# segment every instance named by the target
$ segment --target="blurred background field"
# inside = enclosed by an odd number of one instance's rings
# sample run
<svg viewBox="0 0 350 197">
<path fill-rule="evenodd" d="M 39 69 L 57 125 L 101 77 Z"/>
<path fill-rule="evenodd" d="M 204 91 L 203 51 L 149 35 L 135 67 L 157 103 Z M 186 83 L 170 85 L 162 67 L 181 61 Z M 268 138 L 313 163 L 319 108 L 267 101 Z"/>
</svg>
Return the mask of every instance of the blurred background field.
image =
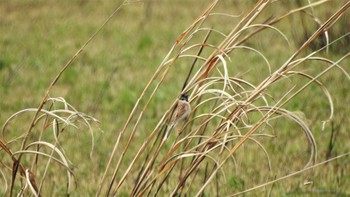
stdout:
<svg viewBox="0 0 350 197">
<path fill-rule="evenodd" d="M 72 196 L 83 194 L 94 195 L 117 137 L 133 106 L 146 84 L 178 37 L 212 1 L 183 0 L 130 1 L 102 30 L 83 51 L 50 92 L 50 97 L 62 97 L 80 111 L 92 116 L 101 122 L 94 127 L 95 147 L 90 159 L 91 135 L 83 129 L 77 130 L 73 128 L 63 135 L 62 145 L 65 149 L 68 157 L 73 163 L 77 181 L 77 187 Z M 120 3 L 120 1 L 45 0 L 0 0 L 0 126 L 13 114 L 22 109 L 38 107 L 47 87 L 62 67 L 102 24 Z M 334 100 L 334 117 L 322 131 L 322 122 L 329 117 L 329 104 L 326 97 L 316 85 L 311 86 L 287 104 L 287 108 L 306 119 L 315 136 L 318 147 L 318 162 L 350 151 L 350 82 L 338 69 L 333 69 L 320 79 L 328 89 Z M 270 122 L 275 129 L 271 134 L 276 138 L 262 138 L 261 142 L 269 153 L 272 161 L 272 169 L 270 174 L 262 153 L 254 143 L 246 143 L 237 154 L 238 169 L 227 170 L 228 182 L 222 186 L 232 193 L 249 188 L 270 178 L 279 177 L 302 168 L 308 160 L 308 148 L 299 128 L 295 124 L 276 121 Z M 302 175 L 294 177 L 264 189 L 271 190 L 272 196 L 350 196 L 350 158 L 346 157 L 317 168 Z M 276 25 L 289 39 L 290 45 L 275 31 L 269 30 L 262 32 L 248 42 L 248 46 L 256 48 L 269 59 L 273 72 L 319 27 L 313 18 L 304 13 L 294 15 Z M 144 139 L 148 135 L 177 96 L 189 69 L 190 62 L 179 61 L 171 70 L 162 88 L 158 91 L 145 116 L 147 123 L 142 124 L 121 168 L 125 170 Z M 263 59 L 255 53 L 235 51 L 231 54 L 230 71 L 233 76 L 238 76 L 256 85 L 269 74 L 268 70 Z M 226 30 L 227 24 L 238 22 L 241 14 L 246 13 L 255 1 L 224 0 L 217 5 L 216 11 L 239 16 L 234 18 L 224 17 L 215 17 L 207 23 L 225 33 L 229 33 L 234 25 Z M 9 141 L 27 131 L 33 114 L 27 114 L 17 118 L 2 135 L 3 139 Z M 335 61 L 350 51 L 350 38 L 348 34 L 345 38 L 331 46 L 328 53 L 322 52 L 324 56 Z M 307 11 L 316 15 L 322 23 L 346 1 L 332 1 Z M 301 4 L 307 5 L 308 1 L 278 1 L 264 13 L 265 18 L 275 16 Z M 49 171 L 48 183 L 44 189 L 44 193 L 58 196 L 64 192 L 65 185 L 57 184 L 66 178 L 57 175 L 55 171 Z M 350 32 L 350 12 L 349 11 L 331 28 L 330 41 Z M 282 94 L 281 89 L 288 87 L 292 83 L 306 83 L 301 79 L 293 78 L 291 82 L 287 80 L 267 90 L 270 95 Z M 325 68 L 326 64 L 315 62 L 310 62 L 301 69 L 314 76 Z M 321 38 L 307 50 L 315 50 L 323 46 L 325 38 Z M 350 73 L 349 58 L 340 64 L 346 71 Z M 215 45 L 220 41 L 219 35 L 210 37 L 209 42 Z M 130 188 L 126 185 L 121 188 L 120 195 L 128 195 Z M 260 196 L 266 190 L 259 190 L 247 195 Z M 0 152 L 3 164 L 7 162 L 5 154 Z M 127 142 L 124 136 L 121 147 Z M 21 145 L 13 143 L 11 147 L 16 147 Z M 212 196 L 209 190 L 205 196 Z M 193 40 L 202 40 L 202 36 Z M 8 169 L 3 171 L 10 174 Z M 134 182 L 132 178 L 126 180 Z M 306 180 L 311 184 L 304 184 Z"/>
</svg>

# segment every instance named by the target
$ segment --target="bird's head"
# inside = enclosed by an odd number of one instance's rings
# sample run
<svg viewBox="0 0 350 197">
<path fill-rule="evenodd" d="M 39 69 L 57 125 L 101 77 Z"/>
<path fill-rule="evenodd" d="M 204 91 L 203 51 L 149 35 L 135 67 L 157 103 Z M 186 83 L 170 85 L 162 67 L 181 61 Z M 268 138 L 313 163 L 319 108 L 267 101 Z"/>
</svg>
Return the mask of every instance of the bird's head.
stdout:
<svg viewBox="0 0 350 197">
<path fill-rule="evenodd" d="M 188 95 L 186 94 L 181 94 L 180 96 L 180 100 L 183 100 L 188 102 Z"/>
</svg>

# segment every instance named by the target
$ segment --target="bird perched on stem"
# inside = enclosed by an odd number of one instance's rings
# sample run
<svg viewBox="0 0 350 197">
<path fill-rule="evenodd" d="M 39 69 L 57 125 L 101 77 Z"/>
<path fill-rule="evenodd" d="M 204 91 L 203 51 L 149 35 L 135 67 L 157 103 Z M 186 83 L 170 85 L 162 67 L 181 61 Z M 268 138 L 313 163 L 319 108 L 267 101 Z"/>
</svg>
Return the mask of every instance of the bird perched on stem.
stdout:
<svg viewBox="0 0 350 197">
<path fill-rule="evenodd" d="M 164 135 L 164 139 L 166 139 L 169 132 L 174 128 L 180 123 L 187 120 L 189 115 L 191 112 L 191 107 L 188 100 L 188 95 L 186 94 L 181 94 L 181 95 L 177 104 L 175 111 L 174 111 L 171 123 L 169 126 L 165 136 Z"/>
</svg>

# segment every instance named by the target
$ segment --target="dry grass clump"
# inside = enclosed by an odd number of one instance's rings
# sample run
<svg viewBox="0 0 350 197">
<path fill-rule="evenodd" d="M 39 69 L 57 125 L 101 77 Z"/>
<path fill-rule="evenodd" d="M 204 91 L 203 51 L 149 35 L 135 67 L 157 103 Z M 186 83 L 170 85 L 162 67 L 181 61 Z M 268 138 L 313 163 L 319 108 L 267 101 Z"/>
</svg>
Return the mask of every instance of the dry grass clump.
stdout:
<svg viewBox="0 0 350 197">
<path fill-rule="evenodd" d="M 283 107 L 312 84 L 316 84 L 324 93 L 329 102 L 330 110 L 329 118 L 323 122 L 325 126 L 333 117 L 333 101 L 325 85 L 320 81 L 320 77 L 334 68 L 338 69 L 350 80 L 348 73 L 340 65 L 349 55 L 349 51 L 336 61 L 320 56 L 324 50 L 338 40 L 311 52 L 306 50 L 314 40 L 328 31 L 350 6 L 349 1 L 331 16 L 280 66 L 273 70 L 268 59 L 258 49 L 245 45 L 257 34 L 268 29 L 274 30 L 289 43 L 286 35 L 274 25 L 284 20 L 290 15 L 310 9 L 327 1 L 321 1 L 307 4 L 266 20 L 262 23 L 258 22 L 263 12 L 275 2 L 271 1 L 260 1 L 254 5 L 250 11 L 241 16 L 239 22 L 227 35 L 220 30 L 206 26 L 206 20 L 215 16 L 213 9 L 220 2 L 214 1 L 178 39 L 155 73 L 136 103 L 125 125 L 119 135 L 101 184 L 100 189 L 105 186 L 105 179 L 110 167 L 113 173 L 106 193 L 116 195 L 128 177 L 132 177 L 134 185 L 124 186 L 131 189 L 130 195 L 134 196 L 151 195 L 163 192 L 173 195 L 181 195 L 189 192 L 199 196 L 205 191 L 219 190 L 221 184 L 227 183 L 228 179 L 225 175 L 236 166 L 235 154 L 243 144 L 251 141 L 257 145 L 266 159 L 268 168 L 272 169 L 270 156 L 259 139 L 264 138 L 273 138 L 278 135 L 271 124 L 276 119 L 288 120 L 297 124 L 309 143 L 309 158 L 304 170 L 315 167 L 317 155 L 317 146 L 314 135 L 305 119 L 302 115 L 289 110 Z M 164 115 L 156 127 L 149 135 L 125 170 L 120 171 L 120 167 L 128 148 L 132 145 L 134 137 L 150 102 L 163 83 L 173 67 L 185 57 L 195 61 L 189 69 L 189 73 L 181 93 L 189 93 L 193 110 L 191 118 L 174 136 L 167 139 L 163 137 L 166 133 L 176 102 L 172 106 Z M 231 58 L 237 50 L 245 50 L 255 52 L 261 59 L 270 73 L 256 85 L 240 77 L 235 77 L 230 71 Z M 309 80 L 303 84 L 292 84 L 283 89 L 278 97 L 269 95 L 268 90 L 278 83 L 292 82 L 293 77 L 305 78 Z M 327 67 L 315 75 L 311 75 L 298 68 L 310 61 L 318 61 L 328 63 Z M 214 32 L 223 39 L 219 44 L 213 45 L 205 42 L 191 43 L 191 41 L 203 31 L 208 33 L 204 40 L 208 39 L 209 33 Z M 119 146 L 120 138 L 127 134 L 128 141 L 114 167 L 111 163 L 117 151 L 121 151 Z M 224 188 L 222 194 L 228 194 L 232 192 L 229 188 Z M 212 51 L 206 56 L 201 55 L 202 50 Z M 199 49 L 199 53 L 194 53 L 192 49 Z M 148 97 L 144 97 L 147 92 L 151 92 Z M 196 65 L 196 60 L 203 61 Z M 140 105 L 141 99 L 146 104 Z M 348 33 L 338 39 L 347 37 Z M 269 183 L 275 183 L 280 178 Z M 150 86 L 155 83 L 153 90 Z M 135 123 L 130 124 L 134 118 Z"/>
<path fill-rule="evenodd" d="M 180 195 L 203 196 L 205 193 L 234 196 L 264 187 L 267 194 L 271 193 L 273 188 L 267 186 L 308 171 L 326 163 L 350 155 L 346 153 L 318 162 L 318 142 L 304 109 L 289 107 L 303 94 L 316 88 L 323 94 L 328 114 L 323 121 L 322 130 L 330 125 L 334 117 L 334 100 L 326 84 L 322 81 L 322 77 L 335 69 L 345 78 L 350 79 L 348 72 L 343 67 L 348 64 L 349 51 L 338 53 L 336 59 L 328 57 L 326 52 L 335 44 L 349 38 L 349 31 L 337 38 L 330 39 L 327 35 L 350 7 L 350 2 L 343 1 L 336 4 L 340 7 L 329 15 L 301 45 L 294 49 L 287 29 L 279 28 L 279 24 L 299 13 L 310 11 L 330 1 L 324 0 L 292 6 L 278 15 L 270 16 L 267 12 L 279 5 L 280 1 L 261 0 L 252 5 L 249 10 L 235 15 L 221 11 L 225 3 L 213 0 L 198 18 L 181 34 L 163 60 L 137 100 L 127 120 L 119 132 L 113 149 L 107 164 L 99 184 L 96 188 L 96 195 L 118 196 L 125 194 L 132 196 L 159 195 Z M 6 169 L 12 172 L 12 180 L 4 190 L 9 190 L 12 196 L 15 188 L 20 188 L 20 194 L 40 194 L 48 179 L 47 172 L 58 166 L 60 171 L 67 171 L 67 194 L 71 192 L 74 176 L 72 166 L 60 139 L 67 127 L 77 127 L 85 125 L 91 133 L 93 146 L 93 134 L 90 124 L 97 121 L 92 117 L 78 111 L 62 98 L 48 98 L 49 92 L 65 71 L 89 43 L 127 1 L 126 0 L 96 32 L 63 68 L 49 87 L 38 108 L 21 110 L 10 117 L 3 127 L 2 134 L 14 119 L 23 114 L 35 113 L 28 131 L 7 141 L 1 139 L 0 144 L 9 157 L 1 161 L 3 165 L 1 175 L 6 180 Z M 177 98 L 159 120 L 155 128 L 150 128 L 145 114 L 152 113 L 155 95 L 167 88 L 167 83 L 179 83 L 179 78 L 174 77 L 184 64 L 187 75 L 183 77 L 183 88 L 177 94 L 189 94 L 192 110 L 189 120 L 174 129 L 168 130 L 177 102 Z M 278 159 L 276 155 L 292 159 L 299 159 L 297 168 L 277 177 L 274 173 Z M 280 150 L 272 153 L 265 147 L 284 142 L 284 140 L 296 141 L 302 149 L 301 157 L 295 158 L 294 150 Z M 259 48 L 260 44 L 274 51 L 273 42 L 283 42 L 284 50 L 291 52 L 288 57 L 278 57 L 278 51 L 265 55 L 264 47 Z M 258 60 L 246 65 L 240 65 L 244 58 L 249 53 L 255 53 Z M 326 44 L 319 48 L 310 47 L 321 35 L 326 37 Z M 266 32 L 275 34 L 275 40 L 266 40 L 258 36 Z M 243 183 L 242 179 L 258 171 L 262 177 L 248 179 Z M 244 159 L 252 160 L 253 166 L 245 166 Z M 146 133 L 144 140 L 138 139 L 138 133 Z M 276 65 L 274 58 L 281 58 L 283 63 Z M 295 138 L 280 139 L 292 133 Z M 289 29 L 302 28 L 303 24 L 296 27 L 287 25 Z M 244 66 L 243 70 L 238 71 L 238 66 Z M 307 177 L 305 184 L 312 182 Z M 53 174 L 59 177 L 59 171 Z"/>
<path fill-rule="evenodd" d="M 9 141 L 0 140 L 0 145 L 7 154 L 11 160 L 4 158 L 1 162 L 5 170 L 12 170 L 12 181 L 10 185 L 11 191 L 16 186 L 20 196 L 24 195 L 28 189 L 35 195 L 40 194 L 43 187 L 47 186 L 54 179 L 48 178 L 47 172 L 54 169 L 59 176 L 62 172 L 66 171 L 67 175 L 67 186 L 66 190 L 68 195 L 73 188 L 75 179 L 72 167 L 72 163 L 67 156 L 62 140 L 63 135 L 73 128 L 77 129 L 86 126 L 91 135 L 91 154 L 94 146 L 94 137 L 91 125 L 92 122 L 98 122 L 94 118 L 76 110 L 73 106 L 68 103 L 62 98 L 47 98 L 45 104 L 49 108 L 39 110 L 35 108 L 24 109 L 12 115 L 4 124 L 1 131 L 2 139 L 6 139 L 8 127 L 19 118 L 28 114 L 38 114 L 30 128 L 37 130 L 36 133 L 29 135 L 22 134 L 18 136 L 12 133 Z M 16 175 L 16 171 L 19 171 L 20 177 L 19 181 L 20 185 L 15 186 Z M 6 187 L 9 186 L 4 178 Z"/>
</svg>

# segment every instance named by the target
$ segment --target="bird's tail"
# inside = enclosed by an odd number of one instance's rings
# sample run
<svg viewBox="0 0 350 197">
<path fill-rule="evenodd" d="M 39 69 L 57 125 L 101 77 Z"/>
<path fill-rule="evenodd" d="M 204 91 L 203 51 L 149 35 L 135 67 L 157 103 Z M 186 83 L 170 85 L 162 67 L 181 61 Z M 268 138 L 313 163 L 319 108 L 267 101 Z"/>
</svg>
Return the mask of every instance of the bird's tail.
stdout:
<svg viewBox="0 0 350 197">
<path fill-rule="evenodd" d="M 170 134 L 170 133 L 176 125 L 175 123 L 171 123 L 167 129 L 163 138 L 163 141 L 165 141 L 168 137 Z"/>
</svg>

